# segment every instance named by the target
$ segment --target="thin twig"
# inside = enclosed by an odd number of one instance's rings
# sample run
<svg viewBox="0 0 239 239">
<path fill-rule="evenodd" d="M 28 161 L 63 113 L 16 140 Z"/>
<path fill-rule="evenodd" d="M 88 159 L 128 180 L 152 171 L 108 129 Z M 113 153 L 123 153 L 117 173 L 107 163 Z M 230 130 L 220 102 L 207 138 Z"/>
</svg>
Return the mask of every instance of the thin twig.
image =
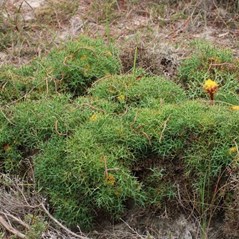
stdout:
<svg viewBox="0 0 239 239">
<path fill-rule="evenodd" d="M 29 2 L 25 0 L 22 2 L 24 2 L 33 10 L 35 9 L 28 3 Z"/>
<path fill-rule="evenodd" d="M 70 230 L 61 223 L 55 218 L 51 215 L 42 202 L 41 204 L 40 204 L 43 210 L 52 221 L 57 224 L 57 225 L 63 229 L 69 234 L 77 238 L 84 239 L 89 239 L 88 237 L 82 236 L 75 233 Z"/>
<path fill-rule="evenodd" d="M 54 125 L 56 133 L 60 136 L 67 136 L 67 134 L 66 133 L 62 133 L 58 131 L 58 120 L 56 120 L 55 123 L 55 125 Z"/>
<path fill-rule="evenodd" d="M 22 239 L 25 239 L 26 237 L 26 236 L 14 228 L 10 225 L 8 223 L 1 215 L 0 217 L 0 224 L 8 231 L 18 237 Z"/>
<path fill-rule="evenodd" d="M 16 217 L 8 212 L 0 212 L 0 214 L 4 215 L 6 217 L 10 217 L 11 218 L 18 223 L 24 227 L 28 229 L 30 229 L 30 226 L 19 218 Z"/>
<path fill-rule="evenodd" d="M 102 109 L 98 108 L 97 108 L 91 105 L 92 104 L 84 103 L 83 103 L 79 106 L 86 106 L 94 110 L 99 111 L 103 113 L 105 113 L 107 112 Z"/>
<path fill-rule="evenodd" d="M 15 125 L 5 114 L 0 108 L 0 110 L 1 112 L 4 117 L 11 125 Z"/>
<path fill-rule="evenodd" d="M 144 237 L 140 235 L 137 231 L 132 228 L 127 222 L 122 219 L 120 219 L 130 230 L 136 234 L 139 238 L 144 239 Z"/>
<path fill-rule="evenodd" d="M 160 135 L 159 142 L 161 143 L 163 136 L 165 130 L 168 122 L 170 118 L 170 116 L 164 121 L 163 126 L 163 128 Z"/>
</svg>

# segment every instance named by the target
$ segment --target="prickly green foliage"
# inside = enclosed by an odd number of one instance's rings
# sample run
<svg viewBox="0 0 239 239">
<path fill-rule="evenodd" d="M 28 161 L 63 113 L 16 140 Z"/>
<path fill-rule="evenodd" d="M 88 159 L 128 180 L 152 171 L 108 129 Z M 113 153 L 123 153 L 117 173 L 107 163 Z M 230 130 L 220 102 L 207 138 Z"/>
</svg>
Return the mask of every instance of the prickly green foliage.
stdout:
<svg viewBox="0 0 239 239">
<path fill-rule="evenodd" d="M 1 111 L 1 120 L 2 122 L 1 127 L 0 144 L 1 150 L 5 145 L 9 145 L 8 154 L 4 153 L 3 157 L 8 158 L 15 166 L 23 158 L 18 156 L 22 150 L 29 153 L 38 149 L 40 145 L 55 136 L 64 137 L 70 136 L 74 130 L 87 120 L 89 120 L 92 115 L 104 112 L 113 112 L 116 106 L 114 104 L 104 100 L 98 100 L 88 97 L 81 97 L 73 102 L 70 99 L 70 97 L 63 95 L 60 95 L 46 98 L 33 101 L 34 100 L 29 100 L 19 103 Z M 13 152 L 17 154 L 14 158 Z"/>
<path fill-rule="evenodd" d="M 86 37 L 80 37 L 78 41 L 67 42 L 65 45 L 52 51 L 46 59 L 47 63 L 51 68 L 54 79 L 57 83 L 58 91 L 69 92 L 76 96 L 82 95 L 91 84 L 96 80 L 107 75 L 114 74 L 118 73 L 120 69 L 120 65 L 117 54 L 116 50 L 111 46 L 106 46 L 102 40 L 93 40 Z"/>
<path fill-rule="evenodd" d="M 132 198 L 137 202 L 147 201 L 148 204 L 160 205 L 165 198 L 172 198 L 175 194 L 175 179 L 178 173 L 175 167 L 179 165 L 184 169 L 180 177 L 184 179 L 188 188 L 194 191 L 199 203 L 201 199 L 200 190 L 202 186 L 201 182 L 207 182 L 203 189 L 207 192 L 204 199 L 208 204 L 213 197 L 211 190 L 214 186 L 215 181 L 226 167 L 230 165 L 233 159 L 228 150 L 239 139 L 235 139 L 235 132 L 239 133 L 239 129 L 236 125 L 238 121 L 238 113 L 230 111 L 222 107 L 213 107 L 197 102 L 184 102 L 180 104 L 166 104 L 153 109 L 145 108 L 132 108 L 122 116 L 103 112 L 96 112 L 77 129 L 72 136 L 65 141 L 63 148 L 49 144 L 36 159 L 36 174 L 40 183 L 51 196 L 58 215 L 72 226 L 80 219 L 86 228 L 94 218 L 94 212 L 109 213 L 117 218 L 124 209 L 124 203 L 127 198 Z M 106 181 L 105 166 L 110 169 L 109 173 L 113 176 L 112 181 Z M 138 179 L 133 176 L 138 167 L 142 167 L 142 175 L 139 175 Z M 90 201 L 90 206 L 84 200 L 85 194 Z M 61 206 L 64 200 L 67 206 Z M 153 154 L 154 156 L 153 162 L 150 161 Z M 194 205 L 200 209 L 201 205 Z M 154 183 L 157 177 L 157 185 Z M 60 146 L 64 142 L 59 142 Z M 227 120 L 228 124 L 223 123 Z"/>
<path fill-rule="evenodd" d="M 72 108 L 68 103 L 69 98 L 65 97 L 55 97 L 52 99 L 46 99 L 35 101 L 27 101 L 20 103 L 15 106 L 10 108 L 12 116 L 11 121 L 13 122 L 12 131 L 14 132 L 18 132 L 18 137 L 19 141 L 25 146 L 29 148 L 34 148 L 42 142 L 47 141 L 52 135 L 57 134 L 67 134 L 70 129 L 69 125 L 65 125 L 65 119 L 71 117 L 69 112 Z"/>
<path fill-rule="evenodd" d="M 105 99 L 101 99 L 94 97 L 86 96 L 88 97 L 80 97 L 76 98 L 74 102 L 77 104 L 79 104 L 84 111 L 85 112 L 86 112 L 91 116 L 93 116 L 95 112 L 111 113 L 116 111 L 118 107 L 118 104 L 114 102 L 111 102 Z"/>
<path fill-rule="evenodd" d="M 128 154 L 123 147 L 120 152 L 120 147 L 115 148 L 112 152 L 108 152 L 103 146 L 96 142 L 95 137 L 91 131 L 85 128 L 77 130 L 73 137 L 63 142 L 52 140 L 47 144 L 42 153 L 36 159 L 36 175 L 39 180 L 41 186 L 44 186 L 44 190 L 50 195 L 51 201 L 55 207 L 56 215 L 63 220 L 69 225 L 74 226 L 80 223 L 81 227 L 88 228 L 91 224 L 96 213 L 106 213 L 110 216 L 116 218 L 121 215 L 125 207 L 124 203 L 128 198 L 132 198 L 137 202 L 142 202 L 143 196 L 140 192 L 140 185 L 130 173 L 130 171 L 119 163 L 119 158 Z M 106 172 L 106 166 L 113 171 Z"/>
<path fill-rule="evenodd" d="M 25 220 L 30 226 L 31 227 L 27 230 L 26 235 L 28 239 L 38 239 L 42 238 L 43 233 L 47 230 L 47 222 L 45 222 L 43 218 L 33 215 L 29 214 L 25 217 Z"/>
<path fill-rule="evenodd" d="M 67 107 L 67 97 L 59 97 L 50 100 L 28 101 L 18 103 L 16 106 L 12 106 L 2 111 L 5 116 L 5 123 L 2 128 L 0 144 L 1 152 L 1 157 L 5 158 L 3 168 L 8 171 L 17 171 L 21 160 L 28 155 L 34 154 L 40 144 L 48 139 L 59 131 L 67 132 L 68 126 L 62 125 L 62 121 L 71 107 Z M 55 128 L 57 123 L 57 129 Z"/>
<path fill-rule="evenodd" d="M 139 130 L 149 141 L 151 149 L 154 153 L 156 163 L 165 165 L 164 160 L 169 160 L 176 166 L 179 162 L 184 170 L 184 177 L 189 180 L 192 176 L 195 180 L 191 180 L 192 184 L 199 182 L 202 179 L 208 181 L 207 190 L 210 191 L 214 181 L 222 172 L 224 168 L 232 163 L 232 155 L 229 154 L 229 148 L 239 140 L 235 136 L 235 131 L 238 132 L 239 128 L 236 126 L 238 121 L 238 113 L 230 111 L 224 108 L 218 107 L 209 107 L 196 102 L 186 102 L 182 105 L 167 105 L 161 108 L 157 111 L 150 109 L 137 110 L 131 119 L 135 118 L 134 123 L 135 128 Z M 211 200 L 211 192 L 206 200 Z M 199 184 L 196 189 L 199 190 Z M 226 120 L 229 123 L 225 124 Z"/>
<path fill-rule="evenodd" d="M 97 82 L 89 91 L 94 97 L 106 99 L 110 101 L 120 103 L 120 105 L 125 106 L 151 107 L 154 107 L 154 104 L 163 103 L 165 102 L 170 103 L 174 103 L 182 101 L 186 98 L 184 91 L 178 86 L 174 83 L 161 77 L 151 77 L 132 75 L 128 75 L 126 76 L 116 76 L 108 77 L 102 81 Z"/>
<path fill-rule="evenodd" d="M 42 59 L 36 59 L 27 65 L 17 68 L 10 66 L 1 67 L 0 78 L 0 85 L 1 89 L 0 96 L 1 104 L 12 103 L 16 101 L 21 101 L 27 99 L 35 100 L 54 94 L 63 93 L 75 96 L 83 95 L 91 84 L 96 80 L 107 75 L 119 73 L 120 67 L 120 62 L 118 58 L 117 52 L 112 45 L 108 46 L 99 39 L 92 39 L 85 37 L 81 37 L 77 40 L 69 42 L 62 46 L 51 51 L 49 55 Z"/>
<path fill-rule="evenodd" d="M 0 172 L 4 171 L 5 170 L 13 170 L 19 168 L 19 163 L 22 158 L 22 157 L 21 153 L 17 150 L 17 146 L 15 145 L 9 144 L 10 141 L 12 141 L 12 135 L 10 135 L 10 129 L 12 125 L 7 117 L 6 113 L 2 109 L 0 112 Z"/>
<path fill-rule="evenodd" d="M 220 201 L 221 196 L 216 194 L 214 190 L 219 184 L 225 184 L 227 176 L 226 171 L 232 164 L 238 166 L 237 156 L 228 152 L 230 148 L 238 145 L 239 138 L 238 111 L 232 111 L 223 104 L 210 105 L 206 102 L 187 100 L 184 91 L 177 84 L 158 77 L 147 77 L 143 75 L 108 76 L 96 82 L 89 90 L 89 95 L 77 97 L 85 92 L 87 87 L 97 78 L 114 72 L 118 63 L 107 64 L 112 55 L 101 55 L 101 42 L 93 43 L 82 37 L 79 44 L 68 43 L 65 47 L 54 51 L 44 59 L 13 71 L 20 79 L 20 88 L 11 87 L 22 96 L 22 80 L 38 82 L 31 92 L 39 92 L 26 97 L 25 101 L 17 101 L 18 97 L 6 98 L 6 102 L 17 99 L 15 103 L 2 108 L 0 116 L 1 127 L 0 142 L 0 170 L 21 174 L 23 165 L 27 165 L 27 160 L 33 160 L 36 180 L 39 188 L 49 200 L 54 210 L 54 215 L 68 225 L 74 227 L 78 225 L 85 228 L 90 228 L 96 219 L 103 214 L 115 219 L 119 218 L 126 209 L 126 202 L 131 199 L 138 205 L 144 204 L 161 206 L 165 200 L 174 198 L 176 187 L 183 185 L 194 198 L 182 198 L 186 200 L 192 199 L 195 203 L 194 208 L 203 213 L 202 205 L 214 205 Z M 230 94 L 232 87 L 228 82 L 220 92 Z M 92 72 L 81 71 L 88 63 L 92 66 Z M 195 92 L 202 83 L 195 81 Z M 210 48 L 206 53 L 218 56 Z M 229 57 L 225 54 L 220 58 L 230 61 Z M 102 62 L 94 58 L 96 51 Z M 192 65 L 189 66 L 189 74 L 193 74 Z M 14 75 L 10 81 L 18 80 Z"/>
<path fill-rule="evenodd" d="M 87 200 L 82 201 L 78 203 L 77 196 L 72 194 L 73 188 L 66 186 L 67 182 L 68 182 L 67 177 L 71 174 L 69 166 L 66 162 L 66 153 L 65 149 L 66 147 L 64 138 L 53 138 L 44 144 L 41 148 L 42 153 L 36 157 L 35 161 L 36 169 L 36 175 L 40 187 L 44 187 L 44 191 L 50 199 L 50 202 L 53 206 L 55 210 L 55 216 L 62 219 L 69 225 L 78 225 L 80 221 L 82 225 L 87 225 L 89 226 L 92 222 L 92 217 L 89 212 L 89 208 L 85 205 Z M 76 179 L 81 175 L 75 175 Z M 75 184 L 73 180 L 72 185 Z M 65 185 L 62 184 L 65 182 Z"/>
<path fill-rule="evenodd" d="M 125 204 L 128 199 L 134 200 L 136 204 L 146 203 L 150 205 L 161 206 L 164 200 L 173 198 L 175 194 L 175 185 L 178 177 L 183 180 L 189 191 L 193 190 L 197 201 L 202 201 L 202 188 L 204 192 L 203 197 L 204 202 L 209 203 L 213 196 L 211 192 L 217 179 L 226 167 L 232 163 L 233 156 L 227 152 L 238 140 L 235 135 L 239 135 L 238 118 L 238 113 L 230 110 L 221 105 L 213 106 L 195 101 L 186 101 L 183 91 L 175 84 L 159 78 L 143 77 L 138 82 L 134 77 L 112 77 L 114 92 L 108 91 L 110 85 L 107 78 L 99 81 L 91 90 L 91 95 L 73 100 L 66 96 L 59 96 L 33 101 L 20 102 L 4 111 L 2 117 L 4 134 L 1 139 L 1 157 L 4 161 L 5 170 L 10 170 L 12 166 L 26 157 L 34 157 L 35 176 L 43 193 L 47 194 L 52 205 L 56 216 L 70 226 L 80 225 L 85 228 L 89 228 L 97 217 L 102 213 L 117 219 L 125 211 Z M 121 94 L 127 98 L 125 103 L 116 99 Z M 122 113 L 116 110 L 123 104 L 126 110 Z M 183 168 L 180 175 L 178 175 L 178 168 Z M 198 203 L 195 207 L 200 211 L 201 207 Z M 149 104 L 148 97 L 155 103 Z M 147 87 L 151 81 L 154 87 Z M 155 86 L 160 94 L 156 94 Z M 179 94 L 177 99 L 175 91 Z"/>
<path fill-rule="evenodd" d="M 202 86 L 204 81 L 208 79 L 211 79 L 217 82 L 219 85 L 220 90 L 215 99 L 219 101 L 222 101 L 234 104 L 239 101 L 239 97 L 236 91 L 238 88 L 238 77 L 239 73 L 238 68 L 238 62 L 233 56 L 232 51 L 225 49 L 221 49 L 208 43 L 200 41 L 195 41 L 193 46 L 194 52 L 189 58 L 183 61 L 179 68 L 180 83 L 186 87 L 188 96 L 191 98 L 196 98 L 201 97 L 206 98 L 207 94 L 203 90 Z"/>
<path fill-rule="evenodd" d="M 1 105 L 3 105 L 8 102 L 16 101 L 24 98 L 30 90 L 36 86 L 34 81 L 35 80 L 30 77 L 24 76 L 24 75 L 20 73 L 20 71 L 13 67 L 7 66 L 3 67 L 1 67 L 0 76 L 0 85 L 1 89 L 0 94 Z"/>
<path fill-rule="evenodd" d="M 166 178 L 165 180 L 167 174 L 166 169 L 167 167 L 163 168 L 162 166 L 158 167 L 155 167 L 149 168 L 147 174 L 144 178 L 144 186 L 143 190 L 144 190 L 147 196 L 146 205 L 151 206 L 153 206 L 157 208 L 162 208 L 165 202 L 166 201 L 175 199 L 176 191 L 176 186 L 172 181 L 167 182 Z"/>
</svg>

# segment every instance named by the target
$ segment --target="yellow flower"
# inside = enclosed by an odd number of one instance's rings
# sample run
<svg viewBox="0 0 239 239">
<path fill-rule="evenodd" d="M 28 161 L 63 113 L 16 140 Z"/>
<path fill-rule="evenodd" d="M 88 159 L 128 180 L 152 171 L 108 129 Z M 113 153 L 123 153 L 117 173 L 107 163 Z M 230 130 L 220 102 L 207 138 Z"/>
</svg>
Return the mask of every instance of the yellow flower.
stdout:
<svg viewBox="0 0 239 239">
<path fill-rule="evenodd" d="M 203 86 L 204 90 L 209 93 L 212 94 L 216 93 L 216 92 L 218 89 L 218 84 L 214 81 L 210 79 L 206 80 Z"/>
<path fill-rule="evenodd" d="M 220 64 L 221 62 L 220 58 L 216 57 L 212 57 L 208 59 L 209 63 L 214 64 Z"/>
<path fill-rule="evenodd" d="M 231 106 L 231 110 L 239 110 L 239 106 Z"/>
<path fill-rule="evenodd" d="M 93 114 L 90 118 L 89 120 L 92 122 L 95 122 L 98 118 L 97 114 Z"/>
<path fill-rule="evenodd" d="M 109 174 L 107 174 L 105 179 L 107 184 L 113 186 L 115 185 L 116 180 L 114 176 L 115 175 Z"/>
<path fill-rule="evenodd" d="M 229 150 L 229 153 L 232 154 L 237 152 L 238 150 L 236 146 L 233 147 L 232 146 Z"/>
<path fill-rule="evenodd" d="M 122 94 L 120 94 L 117 98 L 120 103 L 126 102 L 125 101 L 125 96 Z"/>
</svg>

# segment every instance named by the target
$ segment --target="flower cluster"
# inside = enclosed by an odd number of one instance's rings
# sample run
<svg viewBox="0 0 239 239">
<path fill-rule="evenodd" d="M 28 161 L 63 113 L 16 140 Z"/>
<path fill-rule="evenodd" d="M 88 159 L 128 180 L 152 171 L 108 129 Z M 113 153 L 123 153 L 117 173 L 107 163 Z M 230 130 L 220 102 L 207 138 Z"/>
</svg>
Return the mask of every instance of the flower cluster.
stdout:
<svg viewBox="0 0 239 239">
<path fill-rule="evenodd" d="M 215 94 L 217 92 L 218 88 L 218 84 L 214 81 L 210 79 L 209 79 L 207 80 L 206 80 L 203 86 L 204 90 L 210 94 Z"/>
<path fill-rule="evenodd" d="M 235 145 L 233 148 L 232 146 L 229 150 L 229 153 L 232 154 L 238 152 L 238 149 Z"/>
<path fill-rule="evenodd" d="M 206 80 L 203 86 L 204 90 L 208 93 L 211 101 L 212 106 L 214 102 L 214 94 L 217 92 L 218 88 L 218 84 L 214 81 L 210 79 L 209 79 L 207 80 Z"/>
<path fill-rule="evenodd" d="M 89 120 L 92 122 L 93 122 L 97 121 L 98 117 L 98 115 L 97 114 L 93 114 L 90 118 Z"/>
</svg>

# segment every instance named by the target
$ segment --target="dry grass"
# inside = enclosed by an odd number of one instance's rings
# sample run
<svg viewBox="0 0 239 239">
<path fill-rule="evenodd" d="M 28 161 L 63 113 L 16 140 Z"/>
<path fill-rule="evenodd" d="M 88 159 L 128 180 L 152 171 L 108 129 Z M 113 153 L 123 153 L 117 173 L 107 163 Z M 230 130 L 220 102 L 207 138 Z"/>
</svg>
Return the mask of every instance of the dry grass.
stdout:
<svg viewBox="0 0 239 239">
<path fill-rule="evenodd" d="M 120 1 L 112 0 L 108 1 L 98 0 L 91 1 L 83 0 L 82 1 L 76 0 L 69 1 L 65 0 L 47 0 L 44 4 L 36 9 L 32 9 L 27 5 L 11 4 L 7 1 L 4 1 L 0 15 L 0 51 L 6 52 L 5 62 L 11 62 L 15 64 L 21 64 L 35 57 L 47 53 L 59 39 L 60 32 L 69 25 L 70 20 L 74 15 L 89 22 L 84 30 L 90 35 L 104 36 L 108 40 L 119 40 L 119 46 L 130 35 L 136 35 L 140 33 L 148 37 L 147 44 L 153 40 L 150 34 L 163 29 L 162 36 L 164 33 L 168 41 L 176 41 L 188 38 L 190 34 L 199 31 L 200 27 L 210 24 L 218 25 L 219 23 L 224 25 L 225 28 L 238 27 L 237 19 L 238 19 L 236 1 L 230 1 L 230 5 L 224 1 L 220 1 L 205 5 L 202 0 L 198 1 L 148 1 L 138 0 Z M 146 62 L 151 56 L 148 57 L 143 54 L 142 62 Z M 162 41 L 161 37 L 152 41 Z M 29 19 L 29 15 L 34 18 Z M 78 12 L 79 7 L 82 9 Z M 138 47 L 140 52 L 141 47 Z M 234 11 L 232 14 L 232 7 Z"/>
<path fill-rule="evenodd" d="M 174 46 L 169 44 L 165 44 L 159 41 L 158 40 L 158 35 L 150 34 L 150 40 L 142 38 L 140 42 L 138 42 L 133 39 L 124 44 L 121 45 L 121 55 L 120 55 L 123 67 L 123 72 L 129 72 L 133 69 L 134 65 L 134 60 L 137 68 L 142 68 L 147 72 L 154 75 L 163 75 L 167 77 L 174 77 L 176 74 L 179 61 L 179 53 L 180 49 L 175 48 Z"/>
<path fill-rule="evenodd" d="M 24 6 L 24 0 L 20 5 L 16 3 L 10 5 L 6 0 L 1 7 L 2 11 L 0 14 L 0 51 L 5 52 L 7 56 L 4 63 L 10 62 L 18 65 L 26 62 L 37 56 L 40 56 L 48 52 L 56 43 L 59 34 L 58 32 L 63 29 L 70 19 L 76 12 L 80 2 L 76 0 L 72 1 L 62 0 L 58 1 L 54 0 L 48 0 L 45 4 L 35 9 L 26 4 Z"/>
<path fill-rule="evenodd" d="M 89 239 L 88 237 L 82 234 L 77 234 L 68 229 L 53 217 L 48 210 L 45 205 L 45 200 L 35 190 L 35 184 L 21 179 L 4 174 L 0 174 L 0 239 L 16 238 L 14 237 L 20 238 L 37 239 L 52 238 L 67 239 L 65 238 L 80 239 Z"/>
<path fill-rule="evenodd" d="M 237 170 L 238 172 L 234 174 L 231 178 L 229 185 L 230 188 L 233 193 L 231 196 L 232 197 L 231 199 L 229 198 L 228 200 L 232 200 L 232 202 L 226 211 L 225 220 L 224 231 L 226 234 L 227 235 L 237 238 L 239 237 L 239 172 L 237 168 Z"/>
<path fill-rule="evenodd" d="M 75 15 L 78 9 L 79 5 L 79 1 L 75 0 L 67 1 L 69 0 L 47 0 L 45 4 L 39 8 L 36 9 L 35 13 L 36 21 L 47 25 L 54 29 L 57 28 L 62 28 L 63 25 L 68 23 L 71 17 Z"/>
</svg>

